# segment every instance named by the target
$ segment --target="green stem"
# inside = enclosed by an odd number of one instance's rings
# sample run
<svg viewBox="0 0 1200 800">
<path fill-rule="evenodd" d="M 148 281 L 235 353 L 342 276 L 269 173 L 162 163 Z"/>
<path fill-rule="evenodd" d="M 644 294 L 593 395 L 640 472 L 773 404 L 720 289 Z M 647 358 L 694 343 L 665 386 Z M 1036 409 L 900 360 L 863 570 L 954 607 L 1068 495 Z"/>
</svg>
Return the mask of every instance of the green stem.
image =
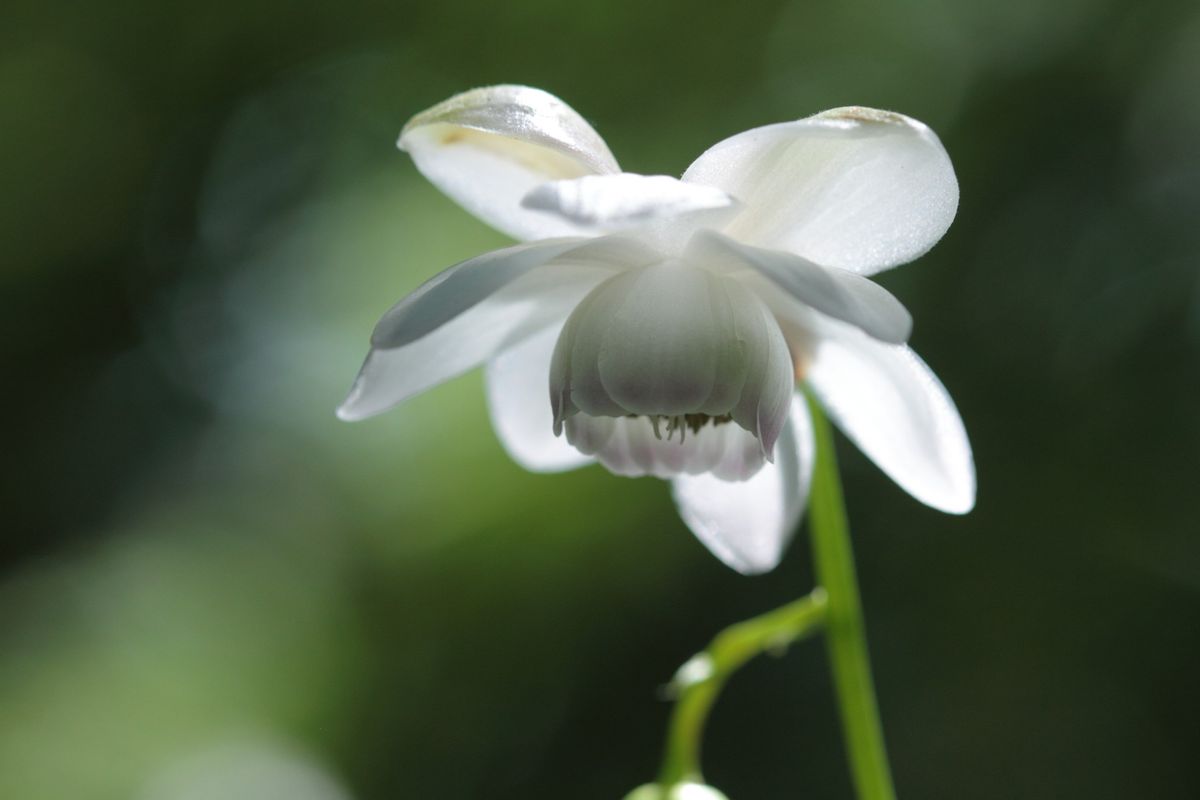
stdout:
<svg viewBox="0 0 1200 800">
<path fill-rule="evenodd" d="M 871 673 L 860 600 L 845 508 L 838 472 L 832 431 L 820 407 L 810 393 L 807 398 L 815 434 L 816 463 L 809 502 L 809 518 L 817 582 L 829 592 L 826 622 L 827 646 L 853 781 L 860 800 L 894 800 L 895 795 L 887 759 Z"/>
<path fill-rule="evenodd" d="M 776 652 L 814 632 L 825 618 L 826 593 L 818 587 L 809 595 L 772 611 L 733 625 L 720 632 L 706 649 L 692 658 L 679 669 L 670 687 L 677 693 L 669 728 L 664 762 L 659 781 L 665 786 L 687 781 L 701 782 L 700 755 L 703 732 L 710 711 L 728 678 L 745 663 L 758 654 L 769 651 Z"/>
</svg>

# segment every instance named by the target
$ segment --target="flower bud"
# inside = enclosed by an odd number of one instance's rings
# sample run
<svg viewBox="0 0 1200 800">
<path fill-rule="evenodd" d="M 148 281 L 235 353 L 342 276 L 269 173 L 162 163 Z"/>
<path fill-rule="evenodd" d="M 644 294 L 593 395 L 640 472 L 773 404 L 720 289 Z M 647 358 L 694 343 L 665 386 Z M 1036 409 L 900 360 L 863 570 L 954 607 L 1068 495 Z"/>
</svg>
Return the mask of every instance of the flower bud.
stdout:
<svg viewBox="0 0 1200 800">
<path fill-rule="evenodd" d="M 728 800 L 725 795 L 710 786 L 691 782 L 675 784 L 666 788 L 660 784 L 646 784 L 637 788 L 627 795 L 625 800 Z"/>
</svg>

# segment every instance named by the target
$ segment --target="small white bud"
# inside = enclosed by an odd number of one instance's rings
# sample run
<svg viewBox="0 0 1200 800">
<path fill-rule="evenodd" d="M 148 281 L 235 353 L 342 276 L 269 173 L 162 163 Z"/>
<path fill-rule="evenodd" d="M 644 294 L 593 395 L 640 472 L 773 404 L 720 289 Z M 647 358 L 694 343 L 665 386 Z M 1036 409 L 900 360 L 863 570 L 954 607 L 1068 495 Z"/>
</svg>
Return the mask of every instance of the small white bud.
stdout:
<svg viewBox="0 0 1200 800">
<path fill-rule="evenodd" d="M 679 783 L 666 788 L 659 784 L 646 784 L 639 787 L 626 796 L 625 800 L 728 800 L 724 794 L 709 786 L 696 783 Z"/>
</svg>

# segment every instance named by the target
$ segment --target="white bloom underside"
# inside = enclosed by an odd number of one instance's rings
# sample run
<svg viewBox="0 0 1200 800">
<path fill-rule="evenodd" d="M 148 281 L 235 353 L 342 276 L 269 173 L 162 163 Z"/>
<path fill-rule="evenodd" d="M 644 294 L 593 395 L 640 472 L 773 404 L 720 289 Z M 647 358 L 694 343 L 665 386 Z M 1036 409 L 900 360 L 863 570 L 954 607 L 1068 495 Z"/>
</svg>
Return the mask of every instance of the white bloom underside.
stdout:
<svg viewBox="0 0 1200 800">
<path fill-rule="evenodd" d="M 941 383 L 906 344 L 912 320 L 897 299 L 866 277 L 920 256 L 940 238 L 954 217 L 959 192 L 952 167 L 937 137 L 924 125 L 901 115 L 856 107 L 740 133 L 705 152 L 679 179 L 623 173 L 597 133 L 565 103 L 537 89 L 503 86 L 467 91 L 413 118 L 398 142 L 433 183 L 487 223 L 527 243 L 479 256 L 442 272 L 384 315 L 372 337 L 372 349 L 339 415 L 349 420 L 371 416 L 466 370 L 485 364 L 490 412 L 499 437 L 515 460 L 533 471 L 559 471 L 598 461 L 616 474 L 669 478 L 684 521 L 719 558 L 744 573 L 775 566 L 805 506 L 813 459 L 811 427 L 795 385 L 806 381 L 849 438 L 908 493 L 935 508 L 961 514 L 973 506 L 975 487 L 972 454 L 959 416 Z"/>
<path fill-rule="evenodd" d="M 744 465 L 736 469 L 726 466 L 719 471 L 729 479 L 744 479 L 754 473 L 770 455 L 785 421 L 794 383 L 794 369 L 781 332 L 762 300 L 737 281 L 681 261 L 665 261 L 652 266 L 626 271 L 602 282 L 572 311 L 559 337 L 550 365 L 550 399 L 556 435 L 577 415 L 595 418 L 643 418 L 645 423 L 631 421 L 610 431 L 612 446 L 628 451 L 649 430 L 655 434 L 645 446 L 656 453 L 642 472 L 668 477 L 682 471 L 699 473 L 702 460 L 724 465 L 725 457 L 718 452 L 705 460 L 708 443 L 722 442 L 718 450 L 740 450 L 748 437 L 760 457 L 749 462 L 732 452 L 728 455 Z M 575 442 L 576 431 L 598 429 L 598 423 L 579 423 L 567 429 L 568 441 L 622 474 L 630 474 L 628 457 L 619 460 L 625 466 L 619 470 L 610 463 L 606 444 L 591 436 L 589 451 Z M 721 422 L 732 422 L 750 436 L 736 437 L 727 433 Z M 692 444 L 686 442 L 688 427 L 694 428 Z"/>
</svg>

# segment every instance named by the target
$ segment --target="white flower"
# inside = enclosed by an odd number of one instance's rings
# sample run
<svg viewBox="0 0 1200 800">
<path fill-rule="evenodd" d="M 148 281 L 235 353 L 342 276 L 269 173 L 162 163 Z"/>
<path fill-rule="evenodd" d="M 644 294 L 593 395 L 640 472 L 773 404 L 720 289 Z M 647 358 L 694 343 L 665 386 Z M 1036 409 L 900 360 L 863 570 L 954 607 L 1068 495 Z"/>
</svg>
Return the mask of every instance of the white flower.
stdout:
<svg viewBox="0 0 1200 800">
<path fill-rule="evenodd" d="M 398 140 L 427 178 L 480 219 L 526 243 L 488 253 L 445 270 L 386 312 L 373 333 L 371 351 L 339 415 L 350 421 L 372 416 L 475 366 L 484 365 L 493 425 L 511 457 L 528 469 L 552 473 L 598 461 L 616 474 L 668 477 L 683 520 L 720 559 L 743 573 L 775 567 L 805 505 L 814 454 L 810 419 L 795 386 L 805 381 L 848 437 L 903 489 L 931 507 L 954 513 L 970 511 L 976 494 L 973 460 L 960 417 L 944 387 L 906 344 L 912 319 L 897 299 L 866 276 L 914 259 L 936 244 L 955 216 L 959 192 L 952 166 L 936 135 L 921 123 L 898 114 L 854 107 L 750 130 L 720 142 L 699 157 L 679 179 L 623 173 L 599 135 L 570 107 L 543 91 L 517 85 L 466 91 L 414 117 Z"/>
</svg>

